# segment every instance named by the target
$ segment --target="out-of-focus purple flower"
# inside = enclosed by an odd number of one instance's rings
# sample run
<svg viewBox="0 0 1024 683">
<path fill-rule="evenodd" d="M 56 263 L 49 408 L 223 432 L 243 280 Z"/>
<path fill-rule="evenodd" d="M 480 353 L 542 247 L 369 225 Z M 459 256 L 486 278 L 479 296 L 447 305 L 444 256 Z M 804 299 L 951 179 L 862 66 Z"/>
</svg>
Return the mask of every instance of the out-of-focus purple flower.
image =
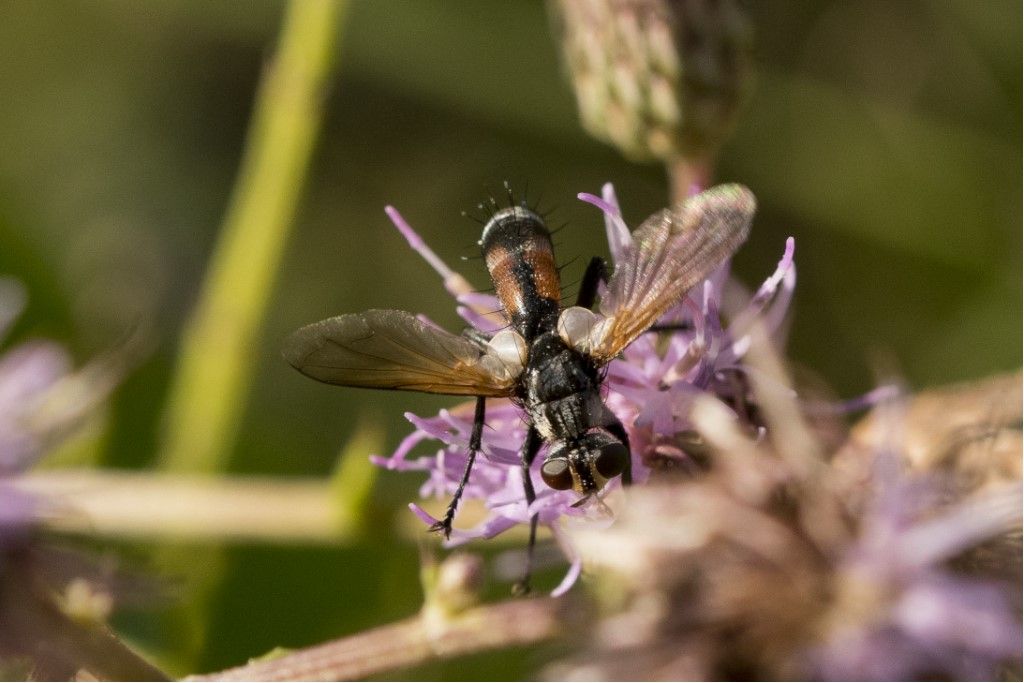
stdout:
<svg viewBox="0 0 1024 683">
<path fill-rule="evenodd" d="M 882 439 L 887 445 L 871 459 L 862 458 L 862 467 L 871 467 L 864 480 L 868 496 L 853 506 L 856 512 L 855 535 L 830 549 L 833 599 L 822 621 L 820 643 L 808 649 L 807 666 L 815 677 L 825 680 L 919 680 L 935 676 L 966 680 L 992 679 L 1001 663 L 1020 661 L 1022 632 L 1018 609 L 1012 609 L 1006 584 L 953 571 L 949 561 L 1021 524 L 1021 491 L 1019 482 L 992 486 L 953 505 L 944 505 L 953 482 L 938 473 L 913 475 L 905 471 L 898 444 L 903 420 L 898 400 L 882 403 L 879 410 L 890 434 Z M 846 495 L 848 503 L 857 497 Z"/>
<path fill-rule="evenodd" d="M 69 359 L 60 346 L 47 342 L 28 342 L 9 351 L 0 357 L 0 548 L 24 535 L 33 522 L 38 504 L 35 497 L 17 488 L 13 478 L 33 463 L 41 453 L 39 436 L 31 427 L 35 407 L 47 390 L 69 370 Z M 11 325 L 21 312 L 25 303 L 25 292 L 18 283 L 9 279 L 0 279 L 0 343 L 4 339 Z"/>
<path fill-rule="evenodd" d="M 119 373 L 113 370 L 108 362 L 99 361 L 73 373 L 69 354 L 55 342 L 31 339 L 0 354 L 0 548 L 24 538 L 32 529 L 47 503 L 44 499 L 18 489 L 17 476 L 33 465 L 54 443 L 82 420 L 109 392 Z M 25 307 L 26 295 L 20 284 L 10 279 L 0 278 L 0 343 L 4 339 L 11 325 Z"/>
<path fill-rule="evenodd" d="M 95 360 L 75 371 L 66 352 L 54 342 L 33 339 L 0 353 L 0 671 L 23 680 L 70 680 L 81 676 L 125 680 L 162 680 L 164 676 L 115 638 L 103 623 L 112 607 L 114 590 L 129 584 L 89 557 L 54 546 L 37 533 L 42 522 L 51 515 L 67 511 L 57 499 L 19 488 L 21 475 L 82 422 L 110 392 L 123 372 L 124 350 Z M 25 293 L 19 283 L 0 277 L 0 342 L 25 305 Z"/>
<path fill-rule="evenodd" d="M 0 358 L 0 477 L 21 471 L 31 465 L 42 451 L 41 436 L 33 426 L 36 413 L 47 392 L 58 380 L 69 372 L 70 362 L 66 352 L 57 344 L 46 341 L 31 341 L 6 351 Z M 7 279 L 0 279 L 0 343 L 11 325 L 21 312 L 25 303 L 25 293 L 17 282 Z"/>
<path fill-rule="evenodd" d="M 621 604 L 614 614 L 604 616 L 581 641 L 585 648 L 547 672 L 554 680 L 989 680 L 999 675 L 1019 678 L 1021 647 L 1020 601 L 1012 589 L 1019 584 L 1020 481 L 1004 482 L 965 494 L 938 472 L 905 472 L 904 436 L 892 433 L 885 446 L 849 450 L 843 467 L 792 457 L 792 442 L 812 438 L 788 396 L 777 398 L 791 409 L 770 411 L 766 438 L 753 439 L 720 400 L 706 393 L 696 403 L 692 417 L 712 452 L 706 476 L 636 490 L 614 526 L 599 532 L 584 528 L 568 530 L 571 541 Z M 993 562 L 1017 573 L 1007 581 L 1000 567 L 969 574 L 960 562 L 967 551 L 1012 535 L 1017 543 L 995 548 Z M 889 401 L 876 412 L 888 412 L 895 433 L 904 425 Z M 764 380 L 754 388 L 761 405 L 768 406 Z M 750 360 L 762 372 L 778 378 L 773 368 L 758 364 Z M 780 414 L 793 423 L 786 426 L 775 421 Z"/>
<path fill-rule="evenodd" d="M 653 463 L 667 458 L 683 468 L 696 466 L 692 458 L 675 443 L 675 434 L 688 429 L 689 406 L 699 393 L 710 391 L 738 404 L 743 401 L 729 375 L 744 373 L 743 358 L 749 346 L 748 330 L 755 321 L 778 335 L 795 285 L 794 242 L 790 237 L 778 267 L 741 310 L 729 311 L 731 324 L 723 326 L 721 313 L 724 290 L 731 285 L 726 263 L 662 319 L 681 328 L 664 338 L 648 333 L 632 343 L 619 358 L 609 365 L 605 386 L 607 404 L 626 427 L 632 448 L 634 481 L 644 482 Z M 527 508 L 517 453 L 527 433 L 520 409 L 508 401 L 489 401 L 482 446 L 482 458 L 478 458 L 463 497 L 484 501 L 488 516 L 472 530 L 453 529 L 452 544 L 475 538 L 490 538 L 538 514 L 540 523 L 550 528 L 557 541 L 561 539 L 560 518 L 593 516 L 593 510 L 573 506 L 578 497 L 570 491 L 556 491 L 544 485 L 539 474 L 545 450 L 535 460 L 533 477 L 538 499 Z M 428 477 L 420 491 L 422 497 L 448 498 L 455 490 L 465 468 L 473 416 L 470 406 L 461 406 L 428 418 L 406 413 L 416 429 L 390 457 L 373 456 L 374 463 L 393 470 L 423 472 Z M 411 245 L 442 276 L 447 290 L 456 298 L 458 314 L 472 326 L 489 334 L 507 326 L 496 297 L 474 292 L 466 280 L 445 265 L 392 207 L 386 212 Z M 601 197 L 581 193 L 580 198 L 602 209 L 613 265 L 624 256 L 633 239 L 623 219 L 611 184 L 606 184 Z M 424 441 L 439 441 L 444 445 L 432 456 L 411 457 L 412 451 Z M 437 520 L 414 504 L 411 509 L 428 525 Z M 576 564 L 558 591 L 568 588 L 580 566 Z M 622 485 L 617 478 L 605 488 L 613 489 Z"/>
</svg>

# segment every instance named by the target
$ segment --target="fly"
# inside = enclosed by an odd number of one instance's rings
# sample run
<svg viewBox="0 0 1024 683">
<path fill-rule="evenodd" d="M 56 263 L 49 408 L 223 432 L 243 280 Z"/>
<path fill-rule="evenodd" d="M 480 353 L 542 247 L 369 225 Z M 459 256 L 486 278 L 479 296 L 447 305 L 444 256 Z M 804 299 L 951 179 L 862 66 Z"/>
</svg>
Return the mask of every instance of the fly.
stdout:
<svg viewBox="0 0 1024 683">
<path fill-rule="evenodd" d="M 540 471 L 543 484 L 555 490 L 574 490 L 584 503 L 618 475 L 627 486 L 632 480 L 632 461 L 627 430 L 602 400 L 601 388 L 605 367 L 735 251 L 746 238 L 756 205 L 752 193 L 741 185 L 721 185 L 652 215 L 633 234 L 633 241 L 609 277 L 603 260 L 596 257 L 589 262 L 574 307 L 560 307 L 560 283 L 550 234 L 542 218 L 523 203 L 496 209 L 484 226 L 479 246 L 509 326 L 490 336 L 476 329 L 459 336 L 436 328 L 401 310 L 375 310 L 338 316 L 299 329 L 287 340 L 284 353 L 288 362 L 305 375 L 327 384 L 477 397 L 466 468 L 443 518 L 430 529 L 450 535 L 454 516 L 481 445 L 487 398 L 507 397 L 521 407 L 529 430 L 519 452 L 526 504 L 537 499 L 530 468 L 544 443 L 549 447 Z M 526 576 L 519 588 L 527 591 L 538 516 L 531 517 Z M 596 311 L 592 310 L 602 281 L 607 285 Z"/>
</svg>

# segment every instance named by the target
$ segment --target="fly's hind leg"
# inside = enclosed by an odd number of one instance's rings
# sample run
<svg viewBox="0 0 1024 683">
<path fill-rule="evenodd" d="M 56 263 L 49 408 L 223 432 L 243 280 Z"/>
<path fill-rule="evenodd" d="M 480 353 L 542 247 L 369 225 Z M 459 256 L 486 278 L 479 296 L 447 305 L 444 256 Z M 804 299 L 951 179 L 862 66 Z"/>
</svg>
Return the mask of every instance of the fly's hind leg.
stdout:
<svg viewBox="0 0 1024 683">
<path fill-rule="evenodd" d="M 443 519 L 430 527 L 430 531 L 442 531 L 446 539 L 450 537 L 454 517 L 459 503 L 469 479 L 476 456 L 481 447 L 482 433 L 485 414 L 485 397 L 479 396 L 476 403 L 473 426 L 469 443 L 469 453 L 465 469 L 460 482 L 449 504 Z"/>
<path fill-rule="evenodd" d="M 607 264 L 599 257 L 593 257 L 588 264 L 581 282 L 576 305 L 588 309 L 592 309 L 596 299 L 599 283 L 607 283 L 608 279 Z M 653 325 L 646 332 L 660 332 L 691 331 L 695 328 L 691 321 L 682 321 L 682 322 Z"/>
<path fill-rule="evenodd" d="M 540 449 L 542 442 L 539 432 L 531 425 L 521 448 L 520 455 L 524 488 L 527 507 L 537 500 L 531 477 L 530 470 L 532 463 Z M 522 580 L 513 587 L 513 594 L 520 595 L 529 593 L 534 551 L 536 542 L 536 535 L 539 517 L 537 513 L 531 515 L 529 538 L 524 575 Z"/>
<path fill-rule="evenodd" d="M 608 276 L 607 267 L 603 259 L 599 257 L 593 257 L 586 268 L 578 293 L 576 305 L 588 309 L 592 308 L 596 299 L 598 287 L 601 282 L 607 282 Z"/>
</svg>

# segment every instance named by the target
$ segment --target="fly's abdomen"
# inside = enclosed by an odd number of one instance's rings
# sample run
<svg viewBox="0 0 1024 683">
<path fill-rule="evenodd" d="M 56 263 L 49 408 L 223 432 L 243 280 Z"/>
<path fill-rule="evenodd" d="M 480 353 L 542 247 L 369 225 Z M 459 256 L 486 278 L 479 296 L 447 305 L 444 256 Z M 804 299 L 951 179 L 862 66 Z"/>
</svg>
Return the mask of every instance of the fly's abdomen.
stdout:
<svg viewBox="0 0 1024 683">
<path fill-rule="evenodd" d="M 528 341 L 541 332 L 554 328 L 559 309 L 560 285 L 550 235 L 542 219 L 531 211 L 520 206 L 499 210 L 486 225 L 480 242 L 484 258 L 498 297 L 512 324 Z"/>
</svg>

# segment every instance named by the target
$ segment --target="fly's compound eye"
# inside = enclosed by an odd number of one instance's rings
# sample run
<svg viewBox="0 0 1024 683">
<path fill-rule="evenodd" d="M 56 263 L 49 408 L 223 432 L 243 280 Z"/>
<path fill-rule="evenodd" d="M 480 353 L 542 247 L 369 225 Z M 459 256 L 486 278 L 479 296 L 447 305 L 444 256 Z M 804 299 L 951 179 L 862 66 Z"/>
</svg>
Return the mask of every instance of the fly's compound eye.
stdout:
<svg viewBox="0 0 1024 683">
<path fill-rule="evenodd" d="M 568 461 L 564 458 L 558 458 L 545 461 L 542 466 L 541 471 L 542 478 L 547 485 L 553 489 L 558 490 L 567 490 L 573 488 L 573 480 Z"/>
<path fill-rule="evenodd" d="M 617 442 L 613 442 L 602 446 L 599 451 L 594 461 L 594 466 L 599 474 L 606 479 L 610 479 L 621 474 L 625 471 L 629 461 L 629 454 L 625 446 L 621 443 Z"/>
</svg>

